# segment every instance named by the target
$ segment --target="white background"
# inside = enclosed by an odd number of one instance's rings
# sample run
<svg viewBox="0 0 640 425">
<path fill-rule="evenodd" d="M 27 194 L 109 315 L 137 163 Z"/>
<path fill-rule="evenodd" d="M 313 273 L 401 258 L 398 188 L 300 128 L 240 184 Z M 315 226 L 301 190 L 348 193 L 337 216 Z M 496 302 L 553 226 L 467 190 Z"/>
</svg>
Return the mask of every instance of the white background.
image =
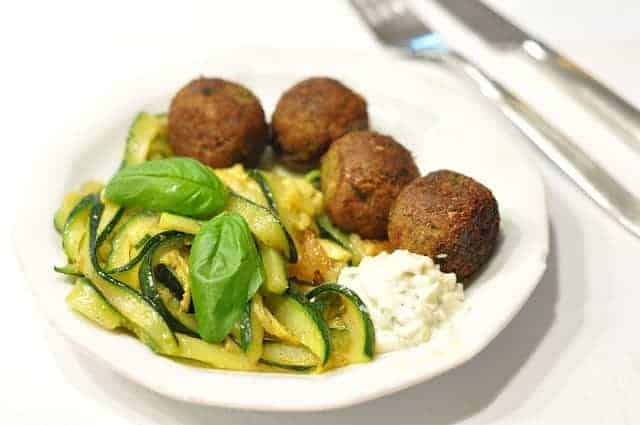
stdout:
<svg viewBox="0 0 640 425">
<path fill-rule="evenodd" d="M 60 0 L 55 2 L 22 2 L 0 8 L 0 109 L 3 138 L 2 187 L 4 192 L 0 218 L 3 300 L 0 310 L 3 337 L 0 352 L 0 423 L 5 424 L 273 424 L 388 424 L 635 424 L 640 423 L 640 325 L 638 262 L 640 258 L 640 241 L 623 231 L 598 209 L 534 149 L 525 148 L 545 176 L 551 219 L 551 251 L 548 270 L 535 293 L 514 321 L 486 350 L 464 366 L 430 382 L 377 401 L 341 411 L 310 414 L 263 414 L 199 407 L 171 401 L 125 381 L 75 349 L 52 330 L 38 312 L 14 256 L 11 237 L 17 197 L 21 196 L 21 181 L 29 177 L 30 157 L 53 139 L 61 127 L 73 126 L 74 112 L 92 105 L 122 79 L 161 71 L 164 64 L 201 58 L 216 48 L 237 46 L 379 48 L 344 0 L 318 1 L 102 2 Z M 493 0 L 502 9 L 595 72 L 636 104 L 640 104 L 640 3 L 635 0 L 537 0 Z M 633 191 L 640 193 L 640 156 L 625 146 L 562 93 L 527 62 L 494 54 L 425 2 L 417 4 L 456 44 L 521 93 L 604 164 Z M 531 78 L 544 86 L 546 90 L 532 89 Z"/>
</svg>

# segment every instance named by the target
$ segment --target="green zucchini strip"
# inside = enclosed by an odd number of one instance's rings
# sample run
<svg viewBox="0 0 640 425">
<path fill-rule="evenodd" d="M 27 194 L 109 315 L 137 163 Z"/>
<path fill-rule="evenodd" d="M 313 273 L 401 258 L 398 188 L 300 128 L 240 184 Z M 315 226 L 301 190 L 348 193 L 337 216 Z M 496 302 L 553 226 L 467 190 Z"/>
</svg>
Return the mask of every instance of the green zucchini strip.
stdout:
<svg viewBox="0 0 640 425">
<path fill-rule="evenodd" d="M 316 218 L 316 223 L 321 231 L 321 235 L 326 235 L 336 242 L 341 246 L 347 250 L 353 252 L 353 247 L 351 243 L 347 234 L 335 226 L 327 215 L 323 214 Z"/>
<path fill-rule="evenodd" d="M 169 268 L 164 264 L 161 263 L 154 266 L 153 270 L 155 278 L 163 284 L 171 293 L 176 299 L 182 299 L 184 295 L 184 289 L 182 284 L 179 280 Z"/>
<path fill-rule="evenodd" d="M 256 169 L 250 169 L 247 173 L 252 179 L 256 181 L 266 199 L 269 206 L 273 211 L 277 211 L 277 205 L 272 191 L 265 177 L 260 170 Z"/>
<path fill-rule="evenodd" d="M 264 174 L 260 171 L 256 169 L 248 170 L 248 175 L 257 182 L 265 197 L 270 207 L 284 228 L 289 248 L 288 260 L 290 263 L 294 263 L 298 261 L 298 253 L 294 242 L 288 230 L 283 224 L 279 214 L 273 191 Z"/>
<path fill-rule="evenodd" d="M 265 280 L 261 288 L 264 293 L 270 293 L 281 294 L 285 292 L 289 287 L 286 261 L 281 253 L 275 249 L 258 242 L 258 246 L 265 272 Z"/>
<path fill-rule="evenodd" d="M 98 237 L 97 231 L 104 206 L 96 197 L 90 212 L 89 221 L 88 256 L 88 262 L 83 262 L 83 274 L 94 284 L 109 303 L 126 318 L 132 330 L 146 343 L 154 350 L 166 354 L 173 354 L 177 352 L 178 348 L 175 336 L 163 318 L 156 310 L 151 302 L 125 284 L 103 270 L 99 263 L 97 253 L 98 246 L 97 241 Z"/>
<path fill-rule="evenodd" d="M 145 258 L 151 249 L 155 248 L 157 244 L 162 242 L 169 238 L 175 234 L 184 236 L 185 234 L 180 232 L 174 231 L 169 231 L 157 234 L 147 240 L 136 256 L 127 263 L 123 265 L 110 270 L 107 270 L 106 273 L 111 274 L 115 274 L 131 270 L 132 269 Z"/>
<path fill-rule="evenodd" d="M 324 366 L 327 362 L 331 353 L 330 337 L 329 330 L 326 323 L 323 318 L 309 302 L 302 296 L 289 292 L 283 295 L 272 295 L 266 298 L 266 304 L 277 320 L 319 359 L 319 365 Z"/>
<path fill-rule="evenodd" d="M 219 369 L 238 370 L 251 371 L 256 369 L 256 364 L 249 359 L 232 341 L 227 341 L 236 349 L 232 351 L 223 343 L 209 343 L 177 332 L 176 337 L 179 343 L 177 352 L 172 356 L 194 360 L 201 362 Z"/>
<path fill-rule="evenodd" d="M 164 118 L 152 115 L 146 112 L 141 112 L 136 117 L 130 127 L 126 143 L 124 155 L 121 166 L 121 168 L 139 164 L 146 161 L 152 143 L 166 125 Z"/>
<path fill-rule="evenodd" d="M 327 301 L 326 297 L 339 297 L 342 305 L 341 314 L 341 319 L 346 325 L 346 329 L 348 332 L 348 341 L 345 347 L 341 347 L 339 355 L 341 355 L 350 363 L 366 362 L 371 360 L 374 356 L 375 344 L 375 330 L 366 306 L 357 294 L 349 288 L 335 284 L 324 284 L 314 289 L 307 294 L 307 298 L 315 305 L 319 307 L 317 310 L 323 312 L 322 305 Z M 335 338 L 332 338 L 332 348 L 336 349 L 338 345 L 345 345 L 343 344 L 338 344 Z"/>
<path fill-rule="evenodd" d="M 109 222 L 105 225 L 103 230 L 99 233 L 98 239 L 96 243 L 99 248 L 102 243 L 106 240 L 111 233 L 122 218 L 125 212 L 125 207 L 119 207 L 117 211 Z"/>
<path fill-rule="evenodd" d="M 264 330 L 258 316 L 256 309 L 256 297 L 260 297 L 260 295 L 256 294 L 253 299 L 248 302 L 239 323 L 239 345 L 242 350 L 253 363 L 257 363 L 261 356 L 263 348 Z"/>
<path fill-rule="evenodd" d="M 270 209 L 238 195 L 232 193 L 225 209 L 228 211 L 237 213 L 246 221 L 253 234 L 259 241 L 280 251 L 289 259 L 293 254 L 289 240 L 288 234 L 276 213 Z"/>
<path fill-rule="evenodd" d="M 98 202 L 98 198 L 97 194 L 93 193 L 82 198 L 72 209 L 68 217 L 63 230 L 63 239 L 62 241 L 63 249 L 68 258 L 69 265 L 75 263 L 78 258 L 82 239 L 83 239 L 87 231 L 86 223 L 89 215 L 91 206 L 96 202 Z"/>
<path fill-rule="evenodd" d="M 275 341 L 265 343 L 260 361 L 265 364 L 295 371 L 309 371 L 318 367 L 319 361 L 317 357 L 308 349 L 302 346 L 298 346 Z"/>
<path fill-rule="evenodd" d="M 153 242 L 147 249 L 142 261 L 139 273 L 140 286 L 143 294 L 165 320 L 169 326 L 174 331 L 189 335 L 194 337 L 198 337 L 197 330 L 187 326 L 186 321 L 182 321 L 171 313 L 165 304 L 159 292 L 158 287 L 160 283 L 156 281 L 154 271 L 157 255 L 163 249 L 184 243 L 183 242 L 189 236 L 183 233 L 172 231 L 168 231 L 157 235 L 152 238 Z"/>
<path fill-rule="evenodd" d="M 314 169 L 304 174 L 304 179 L 308 182 L 312 184 L 319 183 L 321 176 L 321 174 L 319 169 Z"/>
<path fill-rule="evenodd" d="M 66 298 L 66 302 L 72 309 L 105 329 L 112 330 L 122 327 L 126 327 L 126 321 L 122 315 L 117 311 L 106 301 L 97 288 L 86 278 L 79 278 Z"/>
<path fill-rule="evenodd" d="M 81 277 L 82 275 L 74 264 L 68 264 L 64 266 L 55 266 L 53 267 L 55 272 L 69 276 L 74 276 Z"/>
</svg>

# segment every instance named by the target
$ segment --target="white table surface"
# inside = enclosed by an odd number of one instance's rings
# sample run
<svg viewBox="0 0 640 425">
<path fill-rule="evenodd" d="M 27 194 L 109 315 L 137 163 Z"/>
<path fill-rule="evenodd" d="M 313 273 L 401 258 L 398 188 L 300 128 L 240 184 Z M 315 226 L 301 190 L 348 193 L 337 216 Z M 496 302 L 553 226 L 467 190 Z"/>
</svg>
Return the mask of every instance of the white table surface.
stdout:
<svg viewBox="0 0 640 425">
<path fill-rule="evenodd" d="M 73 111 L 100 100 L 100 95 L 126 77 L 160 71 L 165 62 L 201 58 L 214 48 L 235 46 L 379 48 L 344 1 L 243 1 L 189 2 L 84 2 L 63 0 L 54 2 L 16 2 L 0 12 L 0 41 L 3 45 L 0 102 L 5 153 L 1 169 L 4 194 L 0 215 L 3 301 L 0 313 L 4 339 L 0 351 L 0 423 L 5 424 L 284 424 L 454 424 L 640 424 L 640 316 L 640 282 L 635 268 L 640 260 L 640 241 L 627 234 L 598 209 L 534 149 L 526 148 L 543 173 L 547 186 L 551 223 L 551 251 L 548 271 L 524 309 L 485 351 L 465 365 L 430 382 L 386 398 L 345 410 L 311 414 L 263 414 L 199 407 L 172 401 L 122 379 L 103 365 L 87 358 L 49 327 L 37 309 L 13 253 L 11 236 L 21 179 L 29 175 L 29 157 L 52 139 L 56 129 L 73 123 Z M 635 0 L 587 1 L 577 0 L 492 0 L 585 65 L 634 102 L 640 105 L 640 25 L 640 3 Z M 640 194 L 640 158 L 548 82 L 545 90 L 533 89 L 530 82 L 541 78 L 528 63 L 493 54 L 440 13 L 422 5 L 418 6 L 451 35 L 451 40 L 505 80 L 573 136 L 633 191 Z"/>
</svg>

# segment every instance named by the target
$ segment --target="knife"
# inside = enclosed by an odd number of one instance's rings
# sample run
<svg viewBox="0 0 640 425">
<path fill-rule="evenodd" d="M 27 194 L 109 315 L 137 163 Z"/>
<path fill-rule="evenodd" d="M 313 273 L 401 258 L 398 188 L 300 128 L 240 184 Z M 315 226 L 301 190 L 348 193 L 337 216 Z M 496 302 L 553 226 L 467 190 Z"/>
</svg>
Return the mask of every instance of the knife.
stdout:
<svg viewBox="0 0 640 425">
<path fill-rule="evenodd" d="M 581 97 L 591 109 L 606 121 L 612 129 L 617 131 L 630 147 L 640 152 L 640 111 L 635 107 L 566 57 L 559 53 L 539 39 L 528 33 L 479 0 L 436 0 L 441 6 L 455 16 L 487 42 L 499 50 L 511 52 L 522 52 L 558 76 L 565 86 Z"/>
</svg>

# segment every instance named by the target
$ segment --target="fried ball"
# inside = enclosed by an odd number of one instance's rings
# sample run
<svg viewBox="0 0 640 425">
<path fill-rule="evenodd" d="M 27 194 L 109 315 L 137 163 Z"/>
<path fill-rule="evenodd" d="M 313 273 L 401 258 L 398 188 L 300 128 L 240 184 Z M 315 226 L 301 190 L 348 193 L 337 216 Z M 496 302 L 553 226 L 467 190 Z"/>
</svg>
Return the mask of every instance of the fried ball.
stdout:
<svg viewBox="0 0 640 425">
<path fill-rule="evenodd" d="M 294 167 L 303 168 L 314 164 L 336 139 L 351 131 L 368 129 L 367 103 L 362 97 L 334 79 L 321 77 L 307 79 L 293 86 L 284 93 L 278 103 L 272 117 L 273 144 L 282 161 Z"/>
<path fill-rule="evenodd" d="M 171 147 L 177 155 L 193 157 L 214 168 L 227 167 L 235 163 L 241 162 L 249 166 L 256 166 L 268 141 L 269 132 L 264 113 L 259 101 L 253 93 L 241 85 L 218 78 L 206 78 L 202 77 L 190 82 L 177 93 L 171 103 L 168 119 L 168 134 Z"/>
<path fill-rule="evenodd" d="M 326 211 L 333 223 L 344 230 L 356 233 L 365 238 L 372 239 L 386 239 L 388 216 L 391 205 L 404 186 L 419 176 L 419 171 L 409 151 L 391 137 L 368 131 L 360 131 L 347 134 L 334 142 L 321 161 L 321 182 Z"/>
<path fill-rule="evenodd" d="M 498 205 L 490 190 L 480 183 L 467 176 L 448 170 L 440 170 L 415 180 L 403 189 L 392 206 L 389 219 L 388 233 L 391 244 L 397 249 L 406 249 L 412 252 L 428 256 L 438 263 L 443 271 L 456 273 L 459 279 L 467 278 L 476 272 L 489 258 L 497 241 L 500 219 Z"/>
</svg>

